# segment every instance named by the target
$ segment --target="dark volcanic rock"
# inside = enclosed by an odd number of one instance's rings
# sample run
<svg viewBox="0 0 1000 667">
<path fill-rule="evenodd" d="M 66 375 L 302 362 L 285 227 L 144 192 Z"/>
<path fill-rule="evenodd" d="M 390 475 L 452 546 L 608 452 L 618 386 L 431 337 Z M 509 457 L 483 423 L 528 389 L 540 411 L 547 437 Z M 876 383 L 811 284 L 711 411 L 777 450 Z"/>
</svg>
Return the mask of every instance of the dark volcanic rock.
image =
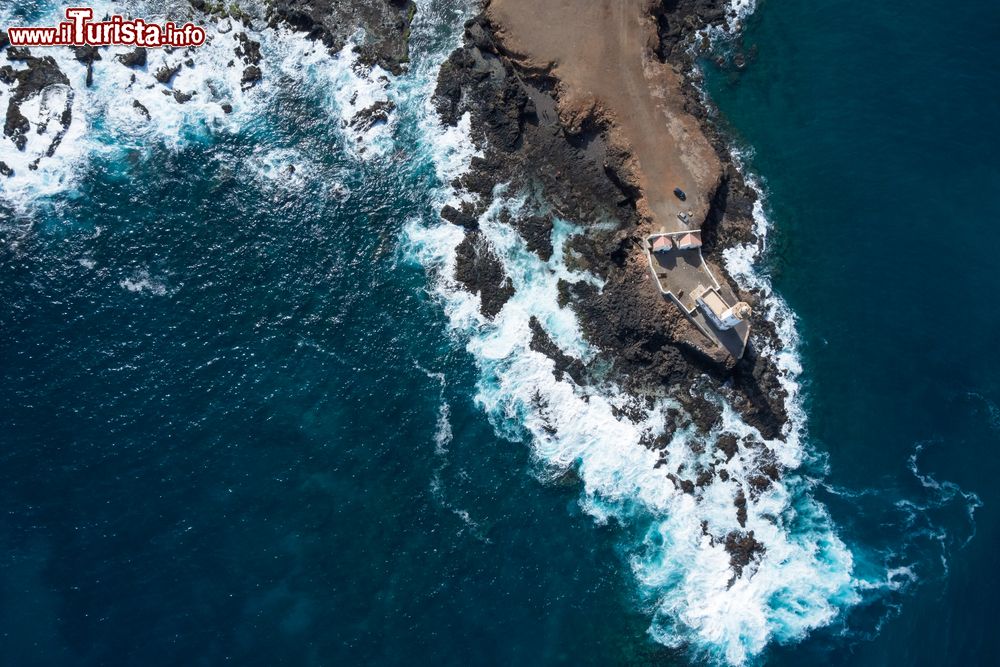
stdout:
<svg viewBox="0 0 1000 667">
<path fill-rule="evenodd" d="M 730 582 L 730 586 L 736 578 L 742 576 L 745 567 L 765 553 L 765 546 L 754 537 L 754 531 L 745 532 L 733 531 L 727 534 L 724 542 L 726 551 L 730 554 L 730 564 L 734 572 L 734 580 Z"/>
<path fill-rule="evenodd" d="M 719 437 L 716 443 L 716 448 L 720 451 L 724 453 L 726 462 L 731 460 L 738 450 L 738 440 L 734 435 L 728 434 L 724 434 Z"/>
<path fill-rule="evenodd" d="M 19 105 L 12 103 L 8 105 L 5 119 L 4 132 L 6 136 L 11 137 L 15 145 L 19 151 L 25 150 L 27 139 L 26 135 L 30 130 L 30 124 L 27 118 L 21 113 Z"/>
<path fill-rule="evenodd" d="M 395 109 L 395 104 L 390 100 L 381 100 L 375 102 L 370 106 L 357 112 L 350 121 L 350 125 L 357 130 L 363 132 L 377 125 L 388 122 L 389 116 Z"/>
<path fill-rule="evenodd" d="M 307 32 L 311 37 L 323 40 L 325 44 L 335 50 L 340 50 L 354 35 L 359 26 L 363 29 L 364 39 L 356 48 L 361 62 L 379 66 L 398 75 L 402 70 L 402 64 L 408 62 L 408 43 L 410 27 L 416 8 L 415 4 L 407 0 L 355 0 L 348 2 L 333 0 L 272 0 L 271 4 L 276 18 L 301 31 Z"/>
<path fill-rule="evenodd" d="M 17 60 L 26 63 L 26 69 L 16 70 L 7 65 L 2 68 L 4 80 L 8 83 L 16 83 L 18 87 L 13 91 L 12 100 L 18 103 L 52 85 L 60 84 L 69 86 L 69 80 L 61 71 L 53 58 L 49 56 L 38 58 L 34 57 L 29 54 Z"/>
<path fill-rule="evenodd" d="M 14 173 L 13 169 L 8 166 L 4 161 L 0 161 L 0 175 L 7 177 L 11 177 Z"/>
<path fill-rule="evenodd" d="M 148 120 L 151 118 L 150 113 L 147 107 L 137 100 L 133 100 L 133 107 L 140 115 L 144 117 Z"/>
<path fill-rule="evenodd" d="M 262 73 L 260 68 L 256 65 L 252 65 L 245 68 L 241 78 L 241 87 L 245 90 L 253 86 L 262 79 Z"/>
<path fill-rule="evenodd" d="M 532 333 L 530 348 L 545 355 L 554 361 L 556 378 L 562 380 L 564 374 L 568 374 L 577 384 L 582 384 L 581 380 L 584 374 L 584 366 L 582 362 L 567 355 L 553 342 L 536 318 L 532 317 L 529 322 Z"/>
<path fill-rule="evenodd" d="M 236 55 L 243 60 L 246 65 L 251 65 L 255 66 L 259 65 L 262 58 L 260 47 L 260 43 L 248 37 L 245 32 L 241 32 L 235 35 L 237 45 L 234 50 Z"/>
<path fill-rule="evenodd" d="M 7 51 L 6 56 L 9 61 L 28 61 L 31 57 L 30 50 L 26 47 L 15 47 L 11 46 Z"/>
<path fill-rule="evenodd" d="M 639 193 L 625 164 L 629 156 L 610 147 L 603 120 L 595 115 L 574 119 L 572 128 L 561 124 L 554 94 L 558 84 L 547 71 L 529 70 L 515 63 L 496 41 L 489 21 L 482 15 L 466 24 L 464 45 L 451 54 L 440 70 L 433 101 L 443 122 L 454 125 L 467 113 L 472 116 L 472 139 L 482 154 L 453 185 L 481 197 L 475 209 L 444 208 L 442 218 L 474 230 L 473 216 L 487 207 L 498 184 L 507 184 L 507 193 L 527 193 L 534 206 L 524 216 L 500 218 L 518 230 L 532 251 L 544 259 L 552 256 L 550 221 L 530 213 L 550 209 L 583 228 L 564 248 L 569 268 L 587 270 L 605 280 L 601 290 L 588 283 L 559 283 L 559 305 L 574 309 L 585 336 L 613 367 L 622 386 L 640 395 L 669 392 L 678 397 L 700 432 L 707 433 L 719 425 L 720 407 L 703 396 L 721 392 L 739 413 L 767 438 L 778 437 L 785 422 L 784 398 L 774 362 L 757 354 L 757 346 L 780 347 L 772 325 L 757 313 L 752 323 L 753 336 L 744 358 L 737 362 L 721 351 L 711 352 L 711 345 L 685 316 L 654 287 L 642 254 L 636 203 Z M 684 86 L 685 108 L 702 121 L 703 130 L 727 167 L 714 192 L 705 225 L 705 257 L 719 266 L 724 248 L 754 240 L 752 211 L 756 196 L 733 167 L 724 138 L 708 120 L 698 90 L 688 81 Z M 722 0 L 680 0 L 663 3 L 657 14 L 661 36 L 659 52 L 686 73 L 693 64 L 690 49 L 676 47 L 703 26 L 723 20 Z M 729 460 L 735 454 L 737 441 L 726 439 L 718 444 Z M 739 297 L 757 305 L 756 299 L 732 286 Z M 687 390 L 701 381 L 706 385 L 693 397 Z"/>
<path fill-rule="evenodd" d="M 740 489 L 737 494 L 734 500 L 734 505 L 737 509 L 737 520 L 741 527 L 745 527 L 748 514 L 747 509 L 747 499 L 742 489 Z"/>
<path fill-rule="evenodd" d="M 183 64 L 178 64 L 174 66 L 170 66 L 166 65 L 162 66 L 155 72 L 154 76 L 157 81 L 162 84 L 169 84 L 181 69 Z"/>
<path fill-rule="evenodd" d="M 553 229 L 553 220 L 547 216 L 530 216 L 525 218 L 513 218 L 510 223 L 524 239 L 529 250 L 537 254 L 542 260 L 547 262 L 552 256 L 554 250 L 551 237 Z"/>
<path fill-rule="evenodd" d="M 25 49 L 22 53 L 18 53 L 16 60 L 25 63 L 25 69 L 14 70 L 9 64 L 0 69 L 0 81 L 13 86 L 4 119 L 4 135 L 10 138 L 18 150 L 25 150 L 27 142 L 27 135 L 31 128 L 30 123 L 20 110 L 21 103 L 53 85 L 69 85 L 69 81 L 51 56 L 36 58 Z M 71 104 L 67 103 L 61 118 L 62 131 L 56 133 L 47 151 L 50 156 L 54 151 L 71 121 Z M 8 56 L 14 49 L 8 49 Z"/>
<path fill-rule="evenodd" d="M 690 480 L 679 478 L 675 475 L 669 473 L 668 477 L 681 491 L 689 495 L 693 495 L 695 491 L 695 484 Z"/>
<path fill-rule="evenodd" d="M 86 86 L 89 87 L 93 84 L 93 63 L 102 59 L 100 54 L 97 48 L 92 46 L 74 47 L 74 56 L 76 60 L 86 65 L 87 69 Z"/>
<path fill-rule="evenodd" d="M 484 316 L 492 318 L 499 312 L 514 292 L 514 287 L 504 271 L 502 264 L 488 245 L 482 238 L 479 232 L 469 232 L 457 250 L 456 278 L 471 293 L 479 293 L 481 298 L 481 310 Z"/>
<path fill-rule="evenodd" d="M 474 230 L 478 228 L 478 218 L 474 207 L 469 202 L 463 202 L 460 210 L 451 205 L 444 206 L 440 213 L 442 218 L 453 224 L 463 227 L 469 230 Z"/>
<path fill-rule="evenodd" d="M 81 46 L 73 48 L 75 59 L 79 62 L 86 64 L 92 64 L 93 62 L 103 60 L 97 47 L 91 46 Z"/>
<path fill-rule="evenodd" d="M 685 47 L 690 45 L 697 36 L 697 31 L 707 26 L 722 24 L 725 19 L 725 9 L 729 3 L 724 0 L 663 0 L 654 7 L 654 15 L 657 21 L 659 41 L 657 53 L 662 60 L 674 60 L 679 53 L 685 55 Z"/>
<path fill-rule="evenodd" d="M 147 50 L 142 47 L 138 47 L 128 53 L 117 56 L 117 60 L 124 66 L 132 68 L 144 67 L 147 63 Z"/>
</svg>

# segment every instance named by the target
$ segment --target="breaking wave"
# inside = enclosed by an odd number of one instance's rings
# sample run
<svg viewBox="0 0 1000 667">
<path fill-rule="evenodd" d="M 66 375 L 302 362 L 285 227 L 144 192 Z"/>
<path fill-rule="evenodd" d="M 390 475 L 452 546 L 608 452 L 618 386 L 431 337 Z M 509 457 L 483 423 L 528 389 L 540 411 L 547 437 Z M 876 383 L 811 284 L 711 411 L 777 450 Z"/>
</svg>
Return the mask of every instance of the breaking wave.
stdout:
<svg viewBox="0 0 1000 667">
<path fill-rule="evenodd" d="M 719 397 L 707 397 L 718 403 L 724 417 L 709 435 L 701 436 L 683 418 L 667 426 L 682 407 L 670 398 L 646 406 L 613 384 L 582 386 L 556 371 L 554 361 L 530 348 L 532 317 L 566 356 L 586 362 L 598 353 L 584 338 L 573 311 L 558 304 L 558 280 L 599 282 L 591 275 L 568 268 L 561 250 L 570 236 L 582 232 L 571 220 L 557 219 L 552 235 L 554 254 L 546 263 L 531 252 L 501 211 L 513 217 L 532 213 L 522 193 L 501 192 L 479 220 L 481 235 L 502 263 L 516 291 L 493 320 L 481 316 L 478 296 L 468 293 L 455 279 L 457 249 L 464 237 L 462 229 L 438 219 L 410 221 L 406 227 L 406 256 L 428 269 L 433 293 L 446 314 L 452 333 L 474 357 L 480 372 L 475 399 L 501 436 L 528 440 L 544 477 L 574 472 L 583 485 L 580 504 L 596 521 L 620 523 L 623 544 L 642 604 L 652 612 L 651 636 L 657 641 L 718 662 L 740 664 L 761 653 L 770 642 L 793 642 L 834 620 L 842 610 L 860 601 L 862 589 L 880 585 L 854 577 L 853 555 L 838 536 L 825 508 L 812 497 L 816 482 L 803 472 L 795 473 L 805 458 L 793 318 L 768 288 L 768 308 L 778 324 L 784 348 L 769 351 L 780 364 L 793 418 L 782 439 L 766 440 Z M 424 150 L 440 175 L 453 176 L 457 165 L 467 168 L 473 144 L 465 127 L 441 129 L 429 105 L 424 113 Z M 767 452 L 791 472 L 761 492 L 751 488 L 750 480 L 760 474 L 760 452 Z M 743 281 L 767 288 L 766 278 L 756 275 L 750 248 L 728 262 Z M 744 563 L 736 563 L 725 542 L 748 536 L 764 547 Z M 723 437 L 739 443 L 729 459 L 715 445 Z M 692 492 L 682 488 L 705 470 L 713 473 Z M 438 193 L 439 205 L 459 196 L 445 185 Z M 666 440 L 662 454 L 647 445 L 656 439 Z M 745 518 L 736 508 L 745 502 Z"/>
<path fill-rule="evenodd" d="M 358 113 L 387 101 L 392 77 L 378 67 L 361 66 L 351 45 L 332 56 L 321 42 L 285 28 L 253 29 L 230 18 L 198 17 L 208 32 L 206 44 L 193 51 L 149 49 L 145 65 L 128 67 L 117 60 L 132 50 L 126 47 L 101 48 L 101 60 L 93 63 L 92 84 L 87 86 L 87 65 L 77 61 L 71 48 L 34 48 L 31 55 L 53 58 L 70 85 L 51 86 L 21 105 L 31 125 L 24 151 L 15 149 L 4 136 L 3 159 L 14 172 L 9 178 L 0 177 L 0 202 L 21 213 L 73 191 L 89 168 L 101 168 L 117 174 L 123 164 L 149 158 L 158 147 L 178 151 L 193 143 L 202 143 L 241 133 L 251 135 L 260 145 L 260 153 L 245 166 L 258 169 L 266 179 L 274 165 L 275 152 L 291 150 L 274 143 L 278 135 L 270 125 L 282 117 L 277 105 L 291 92 L 317 101 L 331 112 L 344 149 L 362 159 L 382 155 L 392 150 L 392 117 L 359 123 Z M 97 14 L 123 12 L 157 21 L 166 20 L 163 3 L 113 3 L 106 0 L 91 4 Z M 259 44 L 261 79 L 255 83 L 243 82 L 248 63 L 237 52 L 242 36 Z M 55 23 L 61 16 L 61 5 L 35 19 L 41 23 Z M 0 25 L 13 23 L 13 8 L 0 8 Z M 65 129 L 56 121 L 64 108 L 71 110 L 71 120 Z M 280 166 L 305 162 L 301 156 L 291 155 Z M 19 70 L 26 65 L 11 63 Z"/>
<path fill-rule="evenodd" d="M 434 216 L 406 222 L 405 256 L 425 267 L 454 337 L 471 353 L 480 372 L 475 398 L 501 436 L 528 441 L 544 478 L 574 471 L 581 481 L 580 505 L 598 522 L 619 524 L 622 544 L 640 600 L 653 619 L 648 632 L 658 642 L 716 662 L 743 663 L 762 653 L 770 642 L 790 643 L 832 622 L 872 591 L 894 590 L 916 577 L 903 566 L 873 569 L 861 576 L 855 555 L 841 540 L 824 505 L 818 501 L 813 459 L 806 445 L 794 316 L 757 268 L 769 227 L 761 200 L 754 207 L 759 243 L 725 251 L 726 268 L 742 286 L 764 295 L 765 312 L 777 329 L 781 347 L 763 350 L 780 367 L 790 421 L 781 438 L 767 441 L 719 396 L 706 396 L 719 405 L 723 417 L 708 435 L 698 434 L 673 399 L 642 403 L 612 383 L 587 387 L 556 371 L 554 361 L 530 348 L 533 318 L 566 356 L 586 363 L 599 352 L 587 342 L 571 309 L 559 306 L 558 281 L 600 283 L 595 276 L 568 267 L 563 251 L 566 241 L 582 230 L 571 220 L 557 219 L 552 234 L 554 253 L 547 262 L 535 255 L 501 213 L 517 216 L 534 212 L 523 193 L 502 192 L 479 220 L 483 237 L 502 264 L 516 291 L 492 321 L 481 316 L 479 297 L 466 291 L 454 278 L 463 230 Z M 66 48 L 49 50 L 71 82 L 72 96 L 60 88 L 28 109 L 34 126 L 44 125 L 49 110 L 69 103 L 74 116 L 52 159 L 40 159 L 37 170 L 28 169 L 31 153 L 13 162 L 14 176 L 0 181 L 0 200 L 16 209 L 28 209 L 44 199 L 73 191 L 82 171 L 95 165 L 109 170 L 132 154 L 147 160 L 151 145 L 175 150 L 235 133 L 251 133 L 261 144 L 240 166 L 262 184 L 278 182 L 290 187 L 322 168 L 296 148 L 277 144 L 269 127 L 281 91 L 299 89 L 331 111 L 344 144 L 358 161 L 386 155 L 398 145 L 417 146 L 415 157 L 434 175 L 434 209 L 461 196 L 446 185 L 467 168 L 475 152 L 468 115 L 455 128 L 442 128 L 431 103 L 437 69 L 461 39 L 461 26 L 469 11 L 442 0 L 420 0 L 412 35 L 413 69 L 403 78 L 359 66 L 350 48 L 332 57 L 321 44 L 284 30 L 253 31 L 213 18 L 209 42 L 190 66 L 182 54 L 151 51 L 146 66 L 132 70 L 113 61 L 125 50 L 107 49 L 95 67 L 93 87 L 86 86 L 86 70 Z M 439 461 L 431 492 L 478 537 L 485 539 L 467 511 L 450 505 L 439 482 L 453 436 L 443 374 L 427 372 L 442 388 L 432 451 Z M 263 78 L 256 86 L 243 86 L 241 65 L 230 66 L 239 30 L 261 44 Z M 156 296 L 174 289 L 164 279 L 141 271 L 119 283 L 123 289 Z M 390 101 L 400 110 L 387 123 L 352 124 L 357 112 Z M 753 485 L 767 456 L 788 471 L 762 491 Z M 914 475 L 950 499 L 973 501 L 958 490 L 919 474 L 914 455 Z M 761 545 L 745 562 L 734 561 L 731 541 L 750 538 Z M 350 197 L 346 184 L 325 176 L 332 198 Z M 167 86 L 155 79 L 159 68 L 181 66 Z M 754 0 L 733 2 L 736 19 L 753 10 Z M 105 1 L 94 6 L 97 13 L 122 7 Z M 718 444 L 735 442 L 731 455 Z M 10 17 L 0 8 L 0 23 Z M 660 451 L 648 446 L 660 439 Z"/>
</svg>

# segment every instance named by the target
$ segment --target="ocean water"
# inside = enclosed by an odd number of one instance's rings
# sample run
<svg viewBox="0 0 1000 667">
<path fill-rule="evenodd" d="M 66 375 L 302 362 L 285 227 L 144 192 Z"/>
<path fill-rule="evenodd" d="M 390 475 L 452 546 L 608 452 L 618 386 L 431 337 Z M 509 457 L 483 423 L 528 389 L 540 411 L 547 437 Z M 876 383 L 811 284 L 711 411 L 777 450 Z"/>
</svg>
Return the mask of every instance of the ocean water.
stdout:
<svg viewBox="0 0 1000 667">
<path fill-rule="evenodd" d="M 728 556 L 701 536 L 702 520 L 723 533 L 732 528 L 732 495 L 753 462 L 740 455 L 729 466 L 734 483 L 712 485 L 698 504 L 672 487 L 639 441 L 656 433 L 669 401 L 641 411 L 613 385 L 580 388 L 553 376 L 551 364 L 525 346 L 532 315 L 567 354 L 588 361 L 594 355 L 571 314 L 556 304 L 556 280 L 600 282 L 566 267 L 561 251 L 542 264 L 497 213 L 527 209 L 524 193 L 504 192 L 480 223 L 518 292 L 493 323 L 479 317 L 476 298 L 457 289 L 451 275 L 460 230 L 441 222 L 436 211 L 456 194 L 447 185 L 472 156 L 467 123 L 441 129 L 429 105 L 436 69 L 458 41 L 469 6 L 449 0 L 419 2 L 411 72 L 397 78 L 361 68 L 291 33 L 261 33 L 264 84 L 244 92 L 228 67 L 231 35 L 220 30 L 173 86 L 199 95 L 183 107 L 146 86 L 157 60 L 132 84 L 113 66 L 96 69 L 94 89 L 84 90 L 82 66 L 57 56 L 75 84 L 74 125 L 55 159 L 0 185 L 0 503 L 0 656 L 17 665 L 114 664 L 632 664 L 874 662 L 976 662 L 989 645 L 990 465 L 1000 419 L 989 347 L 989 244 L 957 245 L 951 225 L 988 233 L 988 193 L 997 176 L 986 141 L 988 68 L 968 74 L 996 25 L 979 19 L 980 39 L 940 42 L 956 60 L 911 53 L 888 8 L 857 21 L 849 6 L 763 5 L 745 24 L 745 41 L 758 43 L 757 59 L 744 74 L 707 67 L 707 83 L 766 198 L 759 220 L 767 247 L 736 249 L 728 259 L 735 274 L 766 289 L 787 346 L 774 352 L 785 370 L 795 422 L 781 440 L 765 443 L 730 410 L 717 431 L 754 438 L 792 469 L 784 483 L 750 504 L 748 524 L 769 549 L 752 574 L 729 588 Z M 833 95 L 830 56 L 867 31 L 885 69 L 843 64 L 843 90 Z M 392 122 L 360 136 L 342 123 L 378 98 L 398 104 Z M 45 20 L 55 3 L 36 2 L 0 9 L 0 19 Z M 840 15 L 842 44 L 815 48 L 809 21 L 825 26 Z M 689 446 L 695 435 L 681 430 L 670 444 L 671 458 L 697 464 Z M 554 244 L 582 231 L 573 219 L 558 221 Z M 905 133 L 893 108 L 909 103 L 913 127 Z M 857 157 L 897 155 L 897 170 Z M 880 104 L 870 98 L 887 81 L 900 81 Z M 133 97 L 150 109 L 151 123 L 133 113 Z M 955 134 L 925 136 L 943 118 Z M 222 114 L 215 96 L 232 101 L 234 114 Z M 912 74 L 892 57 L 905 51 Z M 138 14 L 157 4 L 127 3 Z"/>
<path fill-rule="evenodd" d="M 817 637 L 773 654 L 772 664 L 798 664 L 815 660 L 830 664 L 991 664 L 1000 647 L 993 620 L 998 584 L 992 570 L 1000 523 L 996 477 L 1000 463 L 1000 358 L 994 346 L 1000 316 L 989 306 L 1000 288 L 997 264 L 1000 176 L 996 158 L 1000 143 L 994 127 L 1000 105 L 1000 74 L 989 56 L 1000 35 L 1000 8 L 994 3 L 972 2 L 946 7 L 926 1 L 857 3 L 794 0 L 762 3 L 746 23 L 741 46 L 757 51 L 744 71 L 706 64 L 707 89 L 767 193 L 767 214 L 772 222 L 766 264 L 775 286 L 797 316 L 809 440 L 825 455 L 829 471 L 822 497 L 856 559 L 909 568 L 916 580 L 904 591 L 850 613 L 854 630 L 846 637 Z"/>
</svg>

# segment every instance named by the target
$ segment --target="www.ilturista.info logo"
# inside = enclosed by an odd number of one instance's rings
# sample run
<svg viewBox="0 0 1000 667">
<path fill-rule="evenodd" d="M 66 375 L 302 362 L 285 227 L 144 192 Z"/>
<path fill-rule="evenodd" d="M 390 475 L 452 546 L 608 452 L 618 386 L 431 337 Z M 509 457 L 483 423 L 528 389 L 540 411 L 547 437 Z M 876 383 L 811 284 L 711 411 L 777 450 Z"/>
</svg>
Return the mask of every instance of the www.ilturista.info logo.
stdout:
<svg viewBox="0 0 1000 667">
<path fill-rule="evenodd" d="M 138 19 L 129 19 L 116 15 L 99 22 L 92 22 L 93 10 L 89 8 L 72 7 L 65 10 L 66 20 L 53 27 L 8 27 L 8 38 L 12 46 L 40 47 L 46 46 L 135 46 L 152 48 L 165 47 L 184 48 L 203 45 L 207 36 L 204 29 L 189 22 L 179 26 L 170 21 L 162 25 Z"/>
</svg>

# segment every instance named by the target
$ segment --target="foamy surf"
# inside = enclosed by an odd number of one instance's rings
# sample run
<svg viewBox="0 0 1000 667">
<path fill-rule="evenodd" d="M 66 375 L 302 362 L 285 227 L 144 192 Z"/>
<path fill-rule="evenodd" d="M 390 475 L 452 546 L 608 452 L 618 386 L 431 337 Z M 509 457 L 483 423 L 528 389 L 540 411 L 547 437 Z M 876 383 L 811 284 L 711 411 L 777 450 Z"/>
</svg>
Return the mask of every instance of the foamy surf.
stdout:
<svg viewBox="0 0 1000 667">
<path fill-rule="evenodd" d="M 681 409 L 669 398 L 637 411 L 636 401 L 613 384 L 582 387 L 563 374 L 557 379 L 554 361 L 530 348 L 532 317 L 567 356 L 587 362 L 597 353 L 584 338 L 573 311 L 558 305 L 556 284 L 561 280 L 599 282 L 592 276 L 569 269 L 561 252 L 568 237 L 581 231 L 569 220 L 558 220 L 553 231 L 554 256 L 546 263 L 530 252 L 513 227 L 500 221 L 502 208 L 514 217 L 530 212 L 521 193 L 500 192 L 478 223 L 483 238 L 501 262 L 516 291 L 492 321 L 480 315 L 479 298 L 463 289 L 454 277 L 463 230 L 440 220 L 412 220 L 407 224 L 405 254 L 428 270 L 432 292 L 444 310 L 452 334 L 473 356 L 480 371 L 475 398 L 501 436 L 529 441 L 544 479 L 573 471 L 582 482 L 581 506 L 600 523 L 613 519 L 623 526 L 623 542 L 641 599 L 652 611 L 651 638 L 716 662 L 742 664 L 762 653 L 771 642 L 790 643 L 835 620 L 842 611 L 861 600 L 861 590 L 881 584 L 856 579 L 852 554 L 838 536 L 825 508 L 813 498 L 814 482 L 794 470 L 806 459 L 803 446 L 804 418 L 800 407 L 794 319 L 753 266 L 761 249 L 747 246 L 726 259 L 744 285 L 763 290 L 785 346 L 771 351 L 781 365 L 792 420 L 781 439 L 766 441 L 718 396 L 724 415 L 720 423 L 707 437 L 682 427 L 673 432 L 665 451 L 671 470 L 687 469 L 671 479 L 649 442 L 664 434 L 668 411 Z M 442 187 L 437 196 L 439 205 L 462 196 L 446 185 L 468 165 L 474 151 L 468 127 L 441 128 L 428 102 L 421 114 L 425 158 L 432 161 Z M 727 535 L 752 532 L 765 549 L 737 575 L 724 543 Z M 762 493 L 750 492 L 749 479 L 758 472 L 760 451 L 768 452 L 789 471 Z M 690 494 L 679 486 L 695 471 L 709 468 L 726 473 Z M 736 454 L 727 461 L 713 444 L 726 435 L 741 442 Z M 746 517 L 741 525 L 733 506 L 740 495 L 746 498 Z"/>
<path fill-rule="evenodd" d="M 655 610 L 650 633 L 657 641 L 738 665 L 762 651 L 770 641 L 793 641 L 834 619 L 842 608 L 859 600 L 850 553 L 836 535 L 824 509 L 810 497 L 808 482 L 791 474 L 757 497 L 750 498 L 748 480 L 755 473 L 756 457 L 746 446 L 730 461 L 722 462 L 713 447 L 692 447 L 699 439 L 692 430 L 678 430 L 667 445 L 666 456 L 672 468 L 703 469 L 712 464 L 727 471 L 728 481 L 714 481 L 694 496 L 683 492 L 658 465 L 659 454 L 642 443 L 662 434 L 668 408 L 678 409 L 678 404 L 664 399 L 635 420 L 615 410 L 631 400 L 615 387 L 579 387 L 569 379 L 557 380 L 552 360 L 530 349 L 529 319 L 535 316 L 555 343 L 568 355 L 585 359 L 594 353 L 583 339 L 572 312 L 560 307 L 544 283 L 557 274 L 576 281 L 589 278 L 568 270 L 560 257 L 547 264 L 527 252 L 510 227 L 499 222 L 494 210 L 480 220 L 481 230 L 515 282 L 516 293 L 492 322 L 478 314 L 478 300 L 455 284 L 452 273 L 461 231 L 447 225 L 412 223 L 407 227 L 411 254 L 435 275 L 434 292 L 443 305 L 453 331 L 460 335 L 482 371 L 476 398 L 501 434 L 511 437 L 527 436 L 536 459 L 555 475 L 573 470 L 583 482 L 582 506 L 600 522 L 613 518 L 643 536 L 635 543 L 625 544 L 640 593 Z M 721 424 L 707 441 L 730 434 L 775 451 L 784 465 L 795 465 L 801 457 L 795 442 L 766 441 L 727 407 Z M 723 539 L 728 534 L 746 529 L 765 545 L 765 554 L 736 578 Z M 745 526 L 738 524 L 733 502 L 741 492 L 748 498 Z"/>
<path fill-rule="evenodd" d="M 381 156 L 392 150 L 392 114 L 360 122 L 358 114 L 387 101 L 391 76 L 379 68 L 360 65 L 351 43 L 334 55 L 320 42 L 286 28 L 251 29 L 232 19 L 205 17 L 199 20 L 209 33 L 206 43 L 196 49 L 178 50 L 148 49 L 146 65 L 130 68 L 116 61 L 131 51 L 130 47 L 109 47 L 100 49 L 101 59 L 93 64 L 92 86 L 87 87 L 87 69 L 68 48 L 35 48 L 30 51 L 35 57 L 52 57 L 70 82 L 68 86 L 51 86 L 22 106 L 31 125 L 26 150 L 17 151 L 4 136 L 3 160 L 13 169 L 13 176 L 0 178 L 0 200 L 22 213 L 41 202 L 72 191 L 95 159 L 113 172 L 120 161 L 148 156 L 152 147 L 180 150 L 193 142 L 208 142 L 226 134 L 249 133 L 259 138 L 264 149 L 268 148 L 270 122 L 279 115 L 274 105 L 284 90 L 302 91 L 328 109 L 343 137 L 343 149 L 363 158 Z M 167 20 L 162 6 L 138 2 L 123 5 L 104 1 L 92 6 L 97 14 L 129 11 L 156 21 Z M 259 45 L 261 78 L 257 83 L 243 81 L 247 62 L 236 51 L 244 44 L 242 36 Z M 54 121 L 65 107 L 70 109 L 72 118 L 51 156 L 45 154 L 61 127 Z M 55 8 L 39 22 L 55 22 L 63 9 Z M 9 24 L 13 19 L 9 9 L 0 9 L 0 24 Z M 266 173 L 267 159 L 258 161 Z"/>
</svg>

